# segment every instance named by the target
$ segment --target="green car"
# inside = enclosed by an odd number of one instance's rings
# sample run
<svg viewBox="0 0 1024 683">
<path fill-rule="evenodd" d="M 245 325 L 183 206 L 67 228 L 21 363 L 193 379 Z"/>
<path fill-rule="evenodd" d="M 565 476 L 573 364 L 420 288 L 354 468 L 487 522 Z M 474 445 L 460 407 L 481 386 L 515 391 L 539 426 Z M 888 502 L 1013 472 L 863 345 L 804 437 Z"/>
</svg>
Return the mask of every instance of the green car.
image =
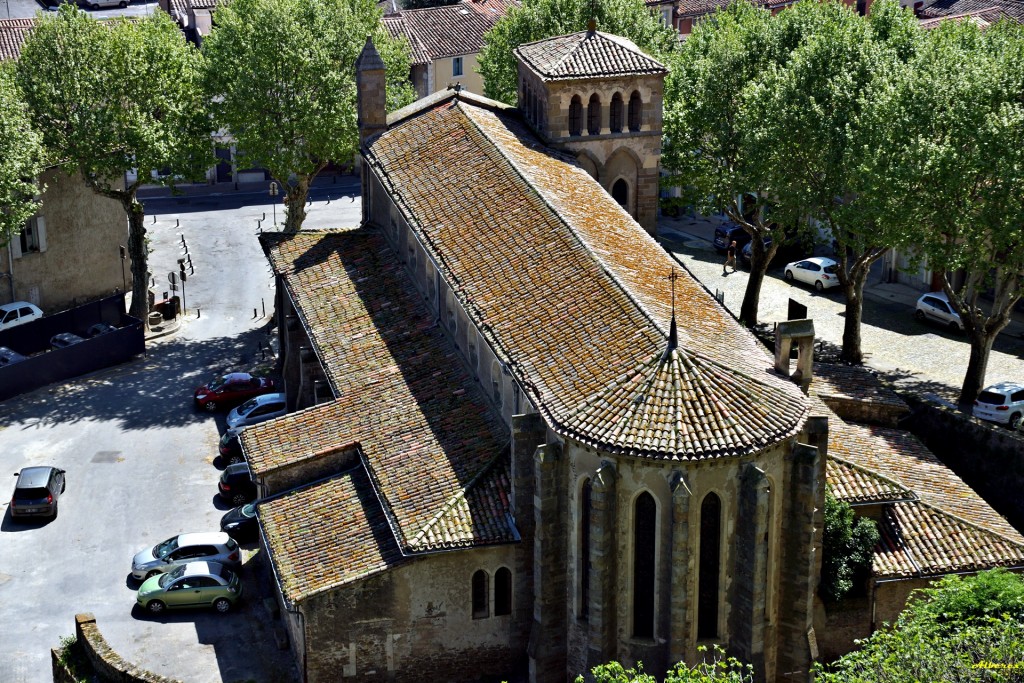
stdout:
<svg viewBox="0 0 1024 683">
<path fill-rule="evenodd" d="M 242 588 L 238 575 L 217 562 L 192 562 L 180 566 L 169 572 L 148 578 L 138 589 L 137 601 L 140 606 L 154 614 L 162 613 L 165 609 L 213 606 L 219 613 L 229 612 L 241 596 Z"/>
</svg>

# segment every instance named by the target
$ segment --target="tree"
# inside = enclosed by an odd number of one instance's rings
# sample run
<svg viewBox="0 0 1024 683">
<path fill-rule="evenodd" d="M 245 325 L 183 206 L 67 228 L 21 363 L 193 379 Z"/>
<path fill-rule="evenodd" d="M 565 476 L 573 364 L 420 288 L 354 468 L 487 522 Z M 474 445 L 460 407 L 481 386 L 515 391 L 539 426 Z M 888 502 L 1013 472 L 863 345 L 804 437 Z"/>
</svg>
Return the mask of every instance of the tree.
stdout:
<svg viewBox="0 0 1024 683">
<path fill-rule="evenodd" d="M 671 61 L 666 90 L 662 165 L 668 173 L 662 183 L 682 190 L 676 203 L 693 206 L 703 213 L 724 212 L 752 236 L 752 263 L 739 317 L 747 326 L 757 324 L 760 290 L 768 264 L 785 238 L 783 226 L 769 215 L 774 189 L 767 174 L 769 150 L 751 139 L 748 91 L 771 65 L 782 62 L 788 54 L 785 44 L 793 39 L 777 29 L 783 26 L 773 21 L 771 14 L 740 0 L 700 22 Z"/>
<path fill-rule="evenodd" d="M 907 232 L 932 270 L 942 273 L 943 289 L 960 317 L 970 342 L 970 357 L 958 400 L 962 406 L 970 406 L 983 387 L 989 355 L 996 336 L 1008 324 L 1012 307 L 1021 299 L 1024 270 L 1024 145 L 1024 72 L 1018 67 L 1024 57 L 1024 27 L 1004 22 L 983 33 L 972 22 L 947 22 L 927 34 L 920 50 L 894 85 L 879 97 L 878 114 L 892 122 L 887 138 L 879 142 L 891 151 L 884 165 L 872 171 L 903 198 L 899 206 L 893 206 L 885 217 Z M 979 297 L 989 289 L 993 294 L 992 304 L 984 307 Z"/>
<path fill-rule="evenodd" d="M 799 30 L 787 31 L 801 40 L 782 65 L 773 64 L 746 91 L 750 142 L 768 151 L 755 159 L 765 166 L 757 171 L 772 189 L 776 217 L 791 225 L 810 219 L 827 232 L 835 245 L 838 275 L 846 300 L 842 358 L 852 363 L 862 363 L 861 330 L 863 291 L 871 265 L 889 249 L 905 240 L 905 232 L 892 222 L 878 219 L 885 209 L 901 198 L 893 196 L 892 186 L 878 182 L 861 157 L 888 154 L 888 149 L 876 146 L 880 131 L 893 122 L 872 115 L 877 93 L 887 89 L 893 74 L 914 51 L 920 31 L 915 17 L 891 1 L 875 3 L 868 21 L 840 3 L 802 2 L 775 18 L 776 22 L 797 25 Z"/>
<path fill-rule="evenodd" d="M 816 671 L 816 677 L 825 683 L 915 683 L 921 681 L 1019 681 L 1024 675 L 1024 582 L 1019 575 L 996 569 L 969 577 L 947 576 L 929 588 L 914 592 L 894 627 L 885 626 L 861 643 L 861 648 L 844 656 L 834 663 Z"/>
<path fill-rule="evenodd" d="M 236 142 L 241 158 L 251 165 L 268 169 L 284 190 L 286 210 L 285 232 L 296 232 L 302 226 L 310 183 L 330 161 L 348 162 L 358 150 L 354 65 L 369 34 L 386 65 L 388 109 L 398 108 L 413 100 L 407 43 L 390 37 L 380 22 L 381 12 L 372 0 L 236 0 L 218 10 L 216 27 L 202 47 L 207 58 L 207 91 L 212 99 L 215 123 L 227 129 Z"/>
<path fill-rule="evenodd" d="M 0 62 L 0 248 L 20 233 L 25 223 L 38 210 L 38 201 L 34 198 L 41 191 L 37 179 L 43 168 L 43 152 L 40 135 L 32 128 L 28 111 L 15 82 L 13 70 Z"/>
<path fill-rule="evenodd" d="M 856 518 L 850 505 L 837 499 L 827 489 L 824 515 L 822 571 L 819 592 L 826 601 L 836 603 L 854 588 L 856 580 L 863 577 L 870 569 L 873 550 L 880 537 L 876 524 L 870 518 Z"/>
<path fill-rule="evenodd" d="M 484 81 L 484 92 L 487 97 L 515 105 L 517 98 L 517 68 L 513 50 L 521 44 L 585 30 L 590 19 L 596 19 L 597 29 L 631 39 L 641 50 L 661 60 L 674 49 L 677 42 L 677 34 L 645 6 L 643 0 L 525 0 L 521 6 L 514 7 L 485 34 L 483 47 L 479 56 L 479 69 Z"/>
<path fill-rule="evenodd" d="M 143 204 L 137 200 L 137 190 L 144 182 L 172 185 L 181 178 L 198 178 L 212 162 L 211 133 L 200 83 L 201 57 L 166 14 L 159 12 L 140 20 L 97 22 L 71 5 L 63 5 L 55 17 L 40 20 L 24 44 L 16 71 L 36 128 L 42 133 L 49 160 L 71 172 L 79 171 L 89 189 L 120 202 L 128 217 L 128 250 L 133 280 L 131 315 L 148 320 L 148 256 Z M 125 173 L 135 168 L 137 179 L 125 185 Z"/>
<path fill-rule="evenodd" d="M 704 659 L 699 663 L 691 667 L 684 662 L 677 663 L 668 673 L 664 683 L 754 683 L 754 672 L 752 666 L 741 662 L 733 657 L 726 657 L 721 647 L 714 644 L 714 654 L 708 659 L 706 646 L 698 646 L 698 652 Z M 595 683 L 657 683 L 657 678 L 644 672 L 642 663 L 638 663 L 636 668 L 625 668 L 619 663 L 613 661 L 593 668 L 591 672 Z M 576 678 L 576 683 L 583 683 L 584 679 L 582 675 Z"/>
</svg>

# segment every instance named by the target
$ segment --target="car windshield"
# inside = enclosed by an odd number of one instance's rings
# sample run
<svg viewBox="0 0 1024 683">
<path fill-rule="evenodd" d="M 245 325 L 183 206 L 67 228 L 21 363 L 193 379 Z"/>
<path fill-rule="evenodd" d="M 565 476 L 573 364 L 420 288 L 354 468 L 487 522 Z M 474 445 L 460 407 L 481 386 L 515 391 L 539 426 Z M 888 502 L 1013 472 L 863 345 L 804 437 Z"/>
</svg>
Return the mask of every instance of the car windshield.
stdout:
<svg viewBox="0 0 1024 683">
<path fill-rule="evenodd" d="M 253 398 L 243 404 L 237 409 L 239 415 L 244 415 L 254 409 L 258 404 L 258 399 Z"/>
<path fill-rule="evenodd" d="M 154 547 L 153 552 L 154 557 L 158 559 L 162 559 L 171 552 L 178 548 L 178 541 L 177 537 L 172 537 L 159 544 Z"/>
<path fill-rule="evenodd" d="M 162 574 L 157 582 L 161 587 L 165 587 L 173 581 L 182 576 L 185 571 L 185 565 L 182 565 L 169 572 Z"/>
<path fill-rule="evenodd" d="M 1004 395 L 990 391 L 982 391 L 977 400 L 981 403 L 996 405 L 1003 405 L 1006 397 Z"/>
<path fill-rule="evenodd" d="M 211 381 L 207 385 L 208 391 L 216 391 L 223 387 L 228 381 L 228 376 L 220 376 Z"/>
<path fill-rule="evenodd" d="M 223 565 L 222 564 L 217 572 L 219 576 L 223 578 L 226 582 L 230 583 L 234 575 L 232 571 Z"/>
<path fill-rule="evenodd" d="M 255 516 L 256 512 L 255 503 L 250 503 L 243 506 L 240 511 L 243 516 L 247 518 L 251 518 Z"/>
<path fill-rule="evenodd" d="M 831 274 L 836 274 L 838 269 L 838 264 L 833 264 L 824 267 L 824 272 Z"/>
</svg>

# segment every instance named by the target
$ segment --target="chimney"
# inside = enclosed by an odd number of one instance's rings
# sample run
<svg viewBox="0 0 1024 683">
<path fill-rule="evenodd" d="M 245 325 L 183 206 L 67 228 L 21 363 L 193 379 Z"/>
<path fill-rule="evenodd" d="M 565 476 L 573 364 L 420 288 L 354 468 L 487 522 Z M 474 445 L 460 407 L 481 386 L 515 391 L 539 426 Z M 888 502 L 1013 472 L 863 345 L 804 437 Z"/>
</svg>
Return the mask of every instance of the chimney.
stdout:
<svg viewBox="0 0 1024 683">
<path fill-rule="evenodd" d="M 369 138 L 386 130 L 386 89 L 385 66 L 369 35 L 356 63 L 357 109 L 357 124 L 359 132 L 360 146 Z"/>
<path fill-rule="evenodd" d="M 808 319 L 779 322 L 776 327 L 775 334 L 775 369 L 781 374 L 791 379 L 800 386 L 806 395 L 813 376 L 813 352 L 814 332 L 813 321 Z M 792 348 L 795 343 L 797 347 L 797 368 L 795 372 L 790 373 L 790 357 Z"/>
</svg>

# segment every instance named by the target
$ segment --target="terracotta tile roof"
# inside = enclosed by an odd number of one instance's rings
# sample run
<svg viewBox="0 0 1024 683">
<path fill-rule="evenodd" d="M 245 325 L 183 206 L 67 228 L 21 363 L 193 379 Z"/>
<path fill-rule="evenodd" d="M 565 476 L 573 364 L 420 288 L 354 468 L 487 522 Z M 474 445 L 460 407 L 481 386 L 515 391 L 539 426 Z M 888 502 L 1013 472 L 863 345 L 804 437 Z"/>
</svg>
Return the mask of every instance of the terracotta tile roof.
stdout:
<svg viewBox="0 0 1024 683">
<path fill-rule="evenodd" d="M 938 27 L 943 21 L 971 21 L 983 29 L 988 27 L 1003 19 L 1012 18 L 1001 7 L 991 7 L 957 14 L 950 14 L 932 18 L 921 18 L 918 25 L 923 29 L 930 30 Z"/>
<path fill-rule="evenodd" d="M 187 17 L 189 9 L 189 4 L 195 10 L 213 10 L 219 7 L 227 4 L 229 0 L 170 0 L 171 14 L 176 14 L 181 18 Z"/>
<path fill-rule="evenodd" d="M 430 64 L 431 59 L 414 33 L 410 30 L 408 25 L 404 18 L 401 14 L 382 17 L 382 22 L 392 38 L 405 38 L 410 46 L 411 66 Z"/>
<path fill-rule="evenodd" d="M 625 38 L 597 31 L 584 31 L 520 45 L 514 51 L 519 57 L 545 80 L 574 79 L 628 75 L 665 74 L 667 70 L 664 65 L 645 54 L 632 42 Z"/>
<path fill-rule="evenodd" d="M 992 10 L 997 9 L 1005 16 L 1019 23 L 1024 23 L 1024 3 L 1020 0 L 936 0 L 924 6 L 917 14 L 923 19 L 969 15 L 977 13 L 981 16 L 987 18 L 994 17 Z"/>
<path fill-rule="evenodd" d="M 244 430 L 241 443 L 256 477 L 283 465 L 333 449 L 357 444 L 401 547 L 407 552 L 517 541 L 508 518 L 508 432 L 417 293 L 409 292 L 405 271 L 382 237 L 371 228 L 343 231 L 303 231 L 293 236 L 264 233 L 260 238 L 275 271 L 282 279 L 339 399 Z"/>
<path fill-rule="evenodd" d="M 667 276 L 678 265 L 573 161 L 543 146 L 510 110 L 464 94 L 453 101 L 451 93 L 430 98 L 389 118 L 390 128 L 365 149 L 367 161 L 388 188 L 471 318 L 554 430 L 600 449 L 657 458 L 694 459 L 756 452 L 770 441 L 797 432 L 806 415 L 806 401 L 796 385 L 774 373 L 768 353 L 687 273 L 675 283 L 680 352 L 689 364 L 683 384 L 671 385 L 675 365 L 658 366 L 655 360 L 666 349 L 672 296 Z M 741 416 L 758 415 L 757 425 L 749 429 L 736 425 Z M 661 382 L 641 396 L 642 379 L 645 374 Z M 716 385 L 735 393 L 702 401 Z M 678 436 L 700 431 L 706 440 Z M 644 415 L 634 408 L 645 401 Z"/>
<path fill-rule="evenodd" d="M 510 10 L 521 6 L 520 0 L 464 0 L 462 4 L 466 7 L 491 18 L 495 22 L 506 15 Z"/>
<path fill-rule="evenodd" d="M 291 603 L 321 591 L 375 574 L 397 564 L 403 560 L 365 470 L 361 466 L 335 478 L 258 503 L 258 514 L 284 596 Z"/>
<path fill-rule="evenodd" d="M 459 4 L 412 10 L 402 10 L 401 15 L 405 21 L 408 31 L 414 34 L 431 60 L 460 55 L 474 54 L 480 51 L 483 45 L 483 36 L 502 15 L 488 14 L 471 9 L 460 2 Z"/>
<path fill-rule="evenodd" d="M 1024 539 L 1018 534 L 1004 535 L 951 514 L 944 510 L 922 502 L 910 503 L 897 503 L 886 508 L 879 529 L 881 536 L 873 557 L 873 572 L 877 578 L 891 578 L 933 576 L 954 572 L 983 570 L 998 566 L 1024 566 Z"/>
<path fill-rule="evenodd" d="M 678 7 L 679 16 L 694 17 L 707 15 L 721 9 L 725 9 L 730 4 L 731 0 L 679 0 Z M 749 0 L 752 5 L 772 10 L 795 4 L 796 0 Z"/>
<path fill-rule="evenodd" d="M 909 407 L 898 394 L 882 384 L 876 376 L 863 366 L 852 366 L 830 363 L 814 363 L 811 392 L 826 400 L 833 398 L 867 402 L 904 410 L 909 412 Z"/>
<path fill-rule="evenodd" d="M 22 46 L 35 23 L 35 19 L 0 19 L 0 61 L 10 59 L 16 59 L 20 56 Z"/>
<path fill-rule="evenodd" d="M 851 504 L 866 503 L 877 503 L 917 498 L 914 493 L 899 483 L 875 472 L 838 458 L 830 453 L 826 463 L 826 478 L 832 494 L 838 499 Z"/>
</svg>

